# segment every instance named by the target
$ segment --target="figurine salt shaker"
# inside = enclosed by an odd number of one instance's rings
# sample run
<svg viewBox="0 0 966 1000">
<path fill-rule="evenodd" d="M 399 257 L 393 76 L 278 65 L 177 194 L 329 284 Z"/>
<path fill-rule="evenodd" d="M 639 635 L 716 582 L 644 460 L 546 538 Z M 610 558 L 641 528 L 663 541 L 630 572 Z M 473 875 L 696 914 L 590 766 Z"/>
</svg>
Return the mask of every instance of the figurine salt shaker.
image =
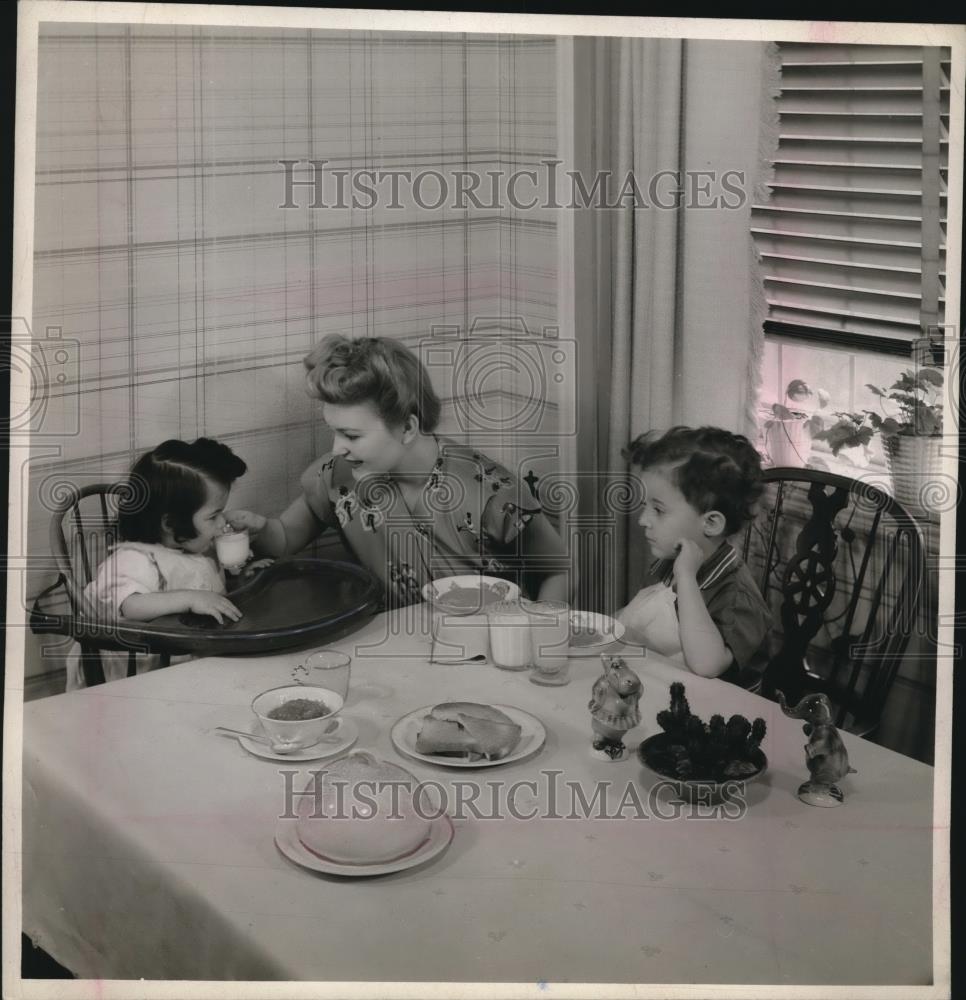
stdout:
<svg viewBox="0 0 966 1000">
<path fill-rule="evenodd" d="M 782 691 L 776 691 L 782 710 L 786 716 L 806 720 L 803 730 L 810 740 L 805 746 L 806 762 L 811 778 L 800 786 L 797 793 L 800 800 L 810 805 L 822 807 L 835 807 L 843 803 L 844 797 L 836 783 L 850 773 L 858 773 L 849 764 L 847 751 L 836 729 L 832 724 L 832 714 L 830 702 L 825 694 L 817 693 L 807 695 L 792 709 L 788 708 Z"/>
<path fill-rule="evenodd" d="M 623 735 L 641 722 L 641 715 L 638 705 L 642 691 L 642 684 L 638 676 L 629 668 L 621 657 L 601 654 L 603 674 L 595 681 L 589 705 L 594 736 L 592 743 L 595 756 L 605 760 L 616 761 L 623 760 L 627 752 L 623 742 Z"/>
</svg>

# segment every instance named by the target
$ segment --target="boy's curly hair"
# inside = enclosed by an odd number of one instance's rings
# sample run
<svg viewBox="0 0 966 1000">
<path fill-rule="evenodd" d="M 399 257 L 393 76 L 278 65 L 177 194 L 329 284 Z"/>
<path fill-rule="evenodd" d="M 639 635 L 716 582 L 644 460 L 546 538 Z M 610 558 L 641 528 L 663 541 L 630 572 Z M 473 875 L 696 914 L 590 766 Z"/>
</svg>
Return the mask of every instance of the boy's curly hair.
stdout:
<svg viewBox="0 0 966 1000">
<path fill-rule="evenodd" d="M 763 491 L 761 458 L 747 437 L 716 427 L 706 426 L 695 429 L 684 426 L 675 426 L 662 435 L 652 431 L 639 436 L 622 449 L 622 456 L 633 465 L 642 469 L 665 465 L 669 468 L 671 480 L 692 506 L 702 514 L 715 509 L 725 515 L 727 535 L 734 534 L 754 516 L 754 508 Z"/>
</svg>

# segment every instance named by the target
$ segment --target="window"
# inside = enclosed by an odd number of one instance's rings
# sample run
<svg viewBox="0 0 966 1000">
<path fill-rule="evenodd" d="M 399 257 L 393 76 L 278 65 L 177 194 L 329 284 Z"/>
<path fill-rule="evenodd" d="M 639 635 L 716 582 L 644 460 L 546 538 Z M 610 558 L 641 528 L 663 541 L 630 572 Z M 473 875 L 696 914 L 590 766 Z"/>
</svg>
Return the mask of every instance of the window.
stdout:
<svg viewBox="0 0 966 1000">
<path fill-rule="evenodd" d="M 828 393 L 822 416 L 833 418 L 836 411 L 876 410 L 878 402 L 865 385 L 889 386 L 911 364 L 938 363 L 927 338 L 944 324 L 945 238 L 949 111 L 949 49 L 903 46 L 786 44 L 779 45 L 782 84 L 776 98 L 779 133 L 769 200 L 752 208 L 752 232 L 760 258 L 767 308 L 759 448 L 776 464 L 810 464 L 854 476 L 853 461 L 882 466 L 885 460 L 878 436 L 867 451 L 837 458 L 819 440 L 785 441 L 775 428 L 767 438 L 773 403 L 787 403 L 785 388 L 796 378 Z"/>
<path fill-rule="evenodd" d="M 778 97 L 779 137 L 769 202 L 753 207 L 752 230 L 761 258 L 768 310 L 765 333 L 909 357 L 914 342 L 922 340 L 923 330 L 943 324 L 944 245 L 949 94 L 949 49 L 861 45 L 817 45 L 796 43 L 780 45 L 782 80 Z"/>
</svg>

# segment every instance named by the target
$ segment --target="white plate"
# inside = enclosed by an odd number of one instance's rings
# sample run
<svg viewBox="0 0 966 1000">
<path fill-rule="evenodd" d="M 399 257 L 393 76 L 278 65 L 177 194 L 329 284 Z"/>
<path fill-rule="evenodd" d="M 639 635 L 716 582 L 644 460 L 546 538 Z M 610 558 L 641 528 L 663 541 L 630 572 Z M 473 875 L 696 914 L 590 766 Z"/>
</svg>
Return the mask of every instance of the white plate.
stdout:
<svg viewBox="0 0 966 1000">
<path fill-rule="evenodd" d="M 241 736 L 237 737 L 238 742 L 248 753 L 259 758 L 276 762 L 304 762 L 317 760 L 336 755 L 350 748 L 358 738 L 358 731 L 354 722 L 343 715 L 341 728 L 335 736 L 325 737 L 318 743 L 302 750 L 282 754 L 273 751 L 269 745 Z M 262 735 L 261 726 L 257 722 L 252 725 L 253 735 Z"/>
<path fill-rule="evenodd" d="M 393 745 L 402 754 L 425 763 L 454 768 L 478 768 L 498 766 L 518 761 L 538 751 L 546 740 L 546 730 L 537 718 L 519 709 L 504 705 L 492 705 L 504 713 L 515 723 L 521 727 L 521 736 L 516 748 L 508 756 L 495 760 L 482 759 L 473 761 L 457 757 L 423 754 L 416 750 L 417 733 L 424 718 L 435 706 L 426 706 L 403 717 L 394 724 L 390 734 Z"/>
<path fill-rule="evenodd" d="M 571 611 L 570 620 L 571 629 L 591 629 L 601 635 L 601 639 L 592 643 L 583 645 L 570 645 L 568 655 L 573 657 L 588 656 L 597 656 L 604 650 L 615 642 L 621 640 L 625 632 L 624 626 L 616 620 L 606 615 L 588 611 Z"/>
<path fill-rule="evenodd" d="M 445 814 L 431 821 L 429 836 L 416 850 L 400 858 L 373 864 L 346 864 L 322 858 L 304 846 L 297 836 L 297 818 L 278 819 L 274 842 L 284 856 L 300 866 L 319 873 L 346 876 L 370 876 L 386 874 L 407 869 L 425 863 L 445 850 L 453 838 L 454 830 L 451 820 Z"/>
</svg>

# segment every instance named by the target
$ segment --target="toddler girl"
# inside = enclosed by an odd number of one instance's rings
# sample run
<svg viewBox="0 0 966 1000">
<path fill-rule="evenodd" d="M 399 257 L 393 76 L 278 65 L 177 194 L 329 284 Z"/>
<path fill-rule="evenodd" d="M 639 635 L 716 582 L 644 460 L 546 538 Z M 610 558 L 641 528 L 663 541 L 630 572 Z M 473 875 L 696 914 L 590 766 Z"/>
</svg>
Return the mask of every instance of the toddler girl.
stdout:
<svg viewBox="0 0 966 1000">
<path fill-rule="evenodd" d="M 191 612 L 223 621 L 240 619 L 241 613 L 227 598 L 224 574 L 214 557 L 214 540 L 226 527 L 224 513 L 232 483 L 247 471 L 247 465 L 226 446 L 206 437 L 191 443 L 170 439 L 140 458 L 130 472 L 132 502 L 121 505 L 117 521 L 118 544 L 99 567 L 95 578 L 83 591 L 89 613 L 102 622 L 120 619 L 148 621 L 164 615 Z M 106 681 L 127 676 L 127 652 L 99 650 Z M 67 691 L 86 686 L 77 647 L 68 656 Z M 154 668 L 159 662 L 158 654 L 138 655 L 138 673 Z"/>
</svg>

